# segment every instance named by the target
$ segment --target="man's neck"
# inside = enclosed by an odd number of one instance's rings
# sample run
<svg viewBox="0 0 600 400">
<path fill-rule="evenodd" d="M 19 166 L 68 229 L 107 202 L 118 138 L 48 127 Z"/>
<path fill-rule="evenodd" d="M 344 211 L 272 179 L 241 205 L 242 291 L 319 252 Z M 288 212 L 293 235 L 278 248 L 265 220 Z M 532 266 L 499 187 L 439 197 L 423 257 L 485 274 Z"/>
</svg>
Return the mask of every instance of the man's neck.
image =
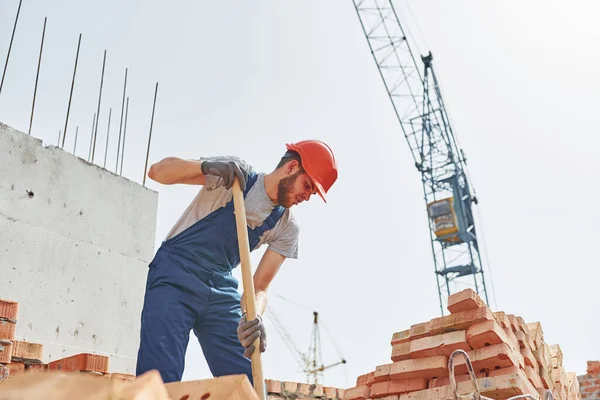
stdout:
<svg viewBox="0 0 600 400">
<path fill-rule="evenodd" d="M 264 183 L 266 192 L 271 201 L 275 204 L 277 204 L 277 200 L 278 184 L 279 179 L 274 172 L 272 172 L 264 175 Z"/>
</svg>

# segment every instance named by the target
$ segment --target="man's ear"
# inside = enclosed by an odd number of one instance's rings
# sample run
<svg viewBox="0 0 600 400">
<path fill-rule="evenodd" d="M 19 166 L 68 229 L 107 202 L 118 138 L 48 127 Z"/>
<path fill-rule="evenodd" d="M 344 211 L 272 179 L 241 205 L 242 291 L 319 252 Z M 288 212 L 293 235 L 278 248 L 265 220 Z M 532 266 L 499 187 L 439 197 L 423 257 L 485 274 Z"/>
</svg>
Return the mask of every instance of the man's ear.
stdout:
<svg viewBox="0 0 600 400">
<path fill-rule="evenodd" d="M 287 175 L 292 175 L 298 171 L 299 169 L 299 162 L 296 160 L 292 160 L 287 163 L 285 171 Z"/>
</svg>

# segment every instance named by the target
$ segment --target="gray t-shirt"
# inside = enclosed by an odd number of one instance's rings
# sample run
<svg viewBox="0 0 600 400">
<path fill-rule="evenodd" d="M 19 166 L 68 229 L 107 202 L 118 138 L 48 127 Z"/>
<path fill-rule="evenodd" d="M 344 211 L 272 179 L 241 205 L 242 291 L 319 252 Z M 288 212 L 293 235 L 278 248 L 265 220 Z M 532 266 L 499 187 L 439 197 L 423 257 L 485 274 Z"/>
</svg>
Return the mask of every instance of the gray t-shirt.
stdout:
<svg viewBox="0 0 600 400">
<path fill-rule="evenodd" d="M 167 235 L 168 239 L 183 231 L 218 208 L 225 206 L 228 201 L 232 200 L 232 189 L 225 190 L 222 178 L 207 174 L 205 184 Z M 267 244 L 269 249 L 289 258 L 298 259 L 298 247 L 299 227 L 290 209 L 286 209 L 284 213 L 273 229 L 266 232 L 261 238 L 258 247 Z M 256 181 L 245 197 L 246 214 L 248 225 L 252 228 L 261 225 L 276 204 L 271 201 L 266 192 L 264 181 L 265 173 L 259 172 Z M 239 162 L 242 168 L 249 172 L 252 171 L 252 167 L 244 161 L 236 157 L 211 157 L 210 160 L 227 160 L 234 159 Z M 202 158 L 203 161 L 210 158 Z"/>
</svg>

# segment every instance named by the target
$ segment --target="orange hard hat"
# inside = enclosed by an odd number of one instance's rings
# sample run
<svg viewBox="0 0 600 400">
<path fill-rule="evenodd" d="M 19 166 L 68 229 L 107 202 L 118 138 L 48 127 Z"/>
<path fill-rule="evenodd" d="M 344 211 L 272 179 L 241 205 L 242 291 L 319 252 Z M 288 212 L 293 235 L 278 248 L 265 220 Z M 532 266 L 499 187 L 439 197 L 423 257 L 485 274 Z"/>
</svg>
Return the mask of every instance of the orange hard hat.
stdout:
<svg viewBox="0 0 600 400">
<path fill-rule="evenodd" d="M 296 152 L 300 155 L 302 162 L 302 166 L 314 183 L 321 198 L 326 202 L 326 194 L 336 180 L 338 175 L 336 160 L 330 147 L 322 141 L 316 140 L 305 140 L 294 143 L 290 143 L 286 144 L 287 149 Z"/>
</svg>

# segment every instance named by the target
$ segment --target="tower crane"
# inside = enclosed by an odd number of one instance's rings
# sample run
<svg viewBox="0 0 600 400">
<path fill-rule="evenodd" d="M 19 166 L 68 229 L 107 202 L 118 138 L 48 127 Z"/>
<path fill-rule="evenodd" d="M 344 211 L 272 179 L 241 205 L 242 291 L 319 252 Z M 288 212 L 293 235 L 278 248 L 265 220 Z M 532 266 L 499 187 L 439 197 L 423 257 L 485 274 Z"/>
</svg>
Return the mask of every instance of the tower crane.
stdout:
<svg viewBox="0 0 600 400">
<path fill-rule="evenodd" d="M 392 0 L 353 0 L 362 29 L 399 123 L 415 162 L 415 166 L 420 173 L 428 218 L 431 247 L 442 316 L 446 311 L 447 296 L 470 286 L 488 305 L 489 303 L 472 205 L 478 202 L 468 178 L 465 156 L 453 132 L 433 66 L 433 58 L 431 53 L 420 57 L 421 64 L 417 63 L 414 53 Z"/>
</svg>

